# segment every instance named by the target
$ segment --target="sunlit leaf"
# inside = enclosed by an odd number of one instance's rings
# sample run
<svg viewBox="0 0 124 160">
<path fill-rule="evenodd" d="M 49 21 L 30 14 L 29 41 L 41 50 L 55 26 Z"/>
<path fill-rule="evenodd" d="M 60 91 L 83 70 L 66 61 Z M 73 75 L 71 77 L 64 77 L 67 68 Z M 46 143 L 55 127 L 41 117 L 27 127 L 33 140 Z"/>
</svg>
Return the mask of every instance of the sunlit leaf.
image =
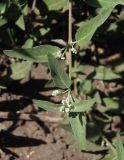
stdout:
<svg viewBox="0 0 124 160">
<path fill-rule="evenodd" d="M 122 100 L 114 100 L 111 98 L 103 98 L 104 104 L 105 102 L 106 107 L 103 107 L 102 110 L 105 111 L 109 111 L 119 113 L 124 113 L 124 101 Z"/>
<path fill-rule="evenodd" d="M 102 25 L 109 16 L 114 7 L 113 4 L 110 8 L 110 6 L 108 7 L 102 8 L 98 15 L 90 20 L 89 20 L 85 22 L 83 22 L 83 23 L 79 29 L 77 30 L 75 38 L 76 38 L 76 40 L 77 44 L 83 48 L 84 47 L 88 44 L 95 32 L 100 25 Z"/>
<path fill-rule="evenodd" d="M 100 66 L 96 68 L 96 76 L 95 74 L 94 79 L 103 80 L 110 80 L 119 79 L 122 77 L 120 75 L 111 70 L 111 69 L 104 66 Z"/>
<path fill-rule="evenodd" d="M 51 112 L 60 112 L 60 108 L 62 107 L 62 104 L 57 104 L 46 101 L 40 100 L 35 100 L 34 98 L 33 102 L 34 104 L 43 109 Z"/>
<path fill-rule="evenodd" d="M 23 61 L 25 62 L 19 62 L 15 63 L 10 66 L 12 74 L 11 74 L 10 78 L 12 78 L 14 80 L 18 80 L 23 78 L 27 75 L 25 74 L 28 74 L 31 68 L 32 62 L 28 61 Z"/>
<path fill-rule="evenodd" d="M 118 73 L 124 72 L 124 63 L 123 62 L 119 64 L 120 65 L 115 66 L 115 70 L 117 74 Z"/>
<path fill-rule="evenodd" d="M 24 49 L 24 48 L 9 50 L 4 50 L 4 53 L 8 56 L 17 58 L 21 59 L 28 60 L 39 63 L 48 62 L 48 54 L 51 54 L 56 55 L 57 53 L 60 49 L 59 47 L 48 45 L 42 45 L 40 46 L 36 46 L 38 47 Z"/>
<path fill-rule="evenodd" d="M 15 23 L 20 29 L 25 30 L 25 25 L 24 16 L 22 14 L 17 20 Z"/>
<path fill-rule="evenodd" d="M 118 160 L 123 160 L 124 158 L 124 147 L 119 133 L 117 133 L 117 139 L 115 143 L 115 145 L 117 153 Z"/>
<path fill-rule="evenodd" d="M 96 92 L 94 96 L 97 103 L 99 104 L 103 103 L 102 102 L 99 92 Z"/>
<path fill-rule="evenodd" d="M 92 80 L 90 79 L 86 79 L 80 84 L 79 88 L 80 92 L 80 95 L 86 95 L 84 94 L 88 95 L 86 94 L 91 94 L 94 89 L 93 90 Z"/>
<path fill-rule="evenodd" d="M 1 14 L 5 13 L 6 8 L 7 6 L 7 2 L 3 2 L 5 1 L 1 2 L 0 3 L 0 12 Z"/>
<path fill-rule="evenodd" d="M 90 99 L 88 100 L 84 100 L 76 102 L 72 105 L 74 105 L 74 108 L 71 109 L 70 112 L 85 112 L 90 110 L 91 108 L 91 106 L 92 108 L 95 102 L 95 99 Z"/>
<path fill-rule="evenodd" d="M 66 4 L 67 6 L 68 0 L 57 0 L 59 1 L 55 0 L 43 0 L 44 2 L 47 6 L 49 10 L 58 10 L 62 9 Z"/>
<path fill-rule="evenodd" d="M 84 113 L 70 113 L 69 115 L 69 119 L 73 133 L 76 139 L 80 149 L 83 150 L 85 150 L 87 144 L 86 143 L 86 117 L 82 114 Z"/>
<path fill-rule="evenodd" d="M 118 160 L 116 156 L 114 155 L 109 155 L 105 156 L 102 160 Z"/>
<path fill-rule="evenodd" d="M 23 9 L 22 10 L 23 15 L 25 15 L 25 17 L 28 13 L 28 5 L 25 5 Z"/>
<path fill-rule="evenodd" d="M 30 39 L 27 39 L 22 47 L 23 48 L 29 48 L 33 47 L 33 44 L 34 42 L 32 38 L 28 38 Z"/>
<path fill-rule="evenodd" d="M 94 152 L 98 152 L 108 150 L 108 148 L 106 147 L 101 146 L 89 141 L 87 141 L 86 145 L 87 143 L 85 150 L 85 151 L 89 152 L 87 151 Z"/>
</svg>

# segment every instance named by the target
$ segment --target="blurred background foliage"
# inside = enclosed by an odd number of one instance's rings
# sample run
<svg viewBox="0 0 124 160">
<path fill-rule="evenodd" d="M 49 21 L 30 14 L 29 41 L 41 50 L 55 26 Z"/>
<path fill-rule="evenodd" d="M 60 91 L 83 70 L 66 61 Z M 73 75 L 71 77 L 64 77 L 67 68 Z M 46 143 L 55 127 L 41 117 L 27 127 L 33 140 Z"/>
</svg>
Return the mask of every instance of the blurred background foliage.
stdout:
<svg viewBox="0 0 124 160">
<path fill-rule="evenodd" d="M 88 46 L 83 49 L 77 47 L 79 54 L 72 57 L 77 61 L 72 69 L 72 74 L 74 82 L 73 87 L 76 94 L 82 97 L 90 97 L 95 96 L 97 101 L 96 107 L 88 118 L 89 120 L 88 129 L 98 128 L 92 140 L 89 131 L 89 136 L 92 141 L 96 141 L 99 145 L 99 140 L 102 133 L 104 132 L 107 137 L 113 137 L 119 129 L 123 132 L 124 130 L 123 124 L 124 120 L 123 116 L 124 112 L 124 80 L 124 46 L 124 8 L 121 4 L 115 7 L 110 16 L 102 26 L 98 28 L 96 32 Z M 21 48 L 31 48 L 39 45 L 46 44 L 52 44 L 61 47 L 65 46 L 67 42 L 68 38 L 68 9 L 66 3 L 68 2 L 64 0 L 54 6 L 50 1 L 46 0 L 32 0 L 1 0 L 0 5 L 0 88 L 4 91 L 7 85 L 11 84 L 12 81 L 23 79 L 27 73 L 29 73 L 33 64 L 36 68 L 37 67 L 36 63 L 33 63 L 29 61 L 25 61 L 19 60 L 15 58 L 9 58 L 3 54 L 3 50 Z M 83 25 L 84 21 L 89 19 L 97 15 L 101 6 L 94 0 L 73 0 L 73 39 L 74 41 L 75 34 L 79 26 Z M 120 128 L 112 128 L 112 120 L 115 115 L 120 116 L 121 120 Z"/>
</svg>

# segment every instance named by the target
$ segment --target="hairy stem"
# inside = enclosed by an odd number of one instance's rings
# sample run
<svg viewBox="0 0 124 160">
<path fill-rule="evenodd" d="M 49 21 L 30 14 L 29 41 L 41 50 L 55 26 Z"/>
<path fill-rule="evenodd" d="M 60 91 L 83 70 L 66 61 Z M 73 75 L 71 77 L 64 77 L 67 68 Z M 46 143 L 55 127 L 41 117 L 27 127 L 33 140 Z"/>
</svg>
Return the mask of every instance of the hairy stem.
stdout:
<svg viewBox="0 0 124 160">
<path fill-rule="evenodd" d="M 71 76 L 72 64 L 72 55 L 70 45 L 71 47 L 72 39 L 72 4 L 70 0 L 69 3 L 69 7 L 68 5 L 69 10 L 68 17 L 68 40 L 69 50 L 67 54 L 67 58 L 69 69 L 69 76 L 71 80 Z"/>
<path fill-rule="evenodd" d="M 68 9 L 68 43 L 69 49 L 67 53 L 66 52 L 66 57 L 67 63 L 69 70 L 69 77 L 71 80 L 71 76 L 72 64 L 72 55 L 71 50 L 72 36 L 72 5 L 71 0 L 69 0 Z M 70 88 L 68 91 L 68 99 L 70 96 L 71 92 Z"/>
</svg>

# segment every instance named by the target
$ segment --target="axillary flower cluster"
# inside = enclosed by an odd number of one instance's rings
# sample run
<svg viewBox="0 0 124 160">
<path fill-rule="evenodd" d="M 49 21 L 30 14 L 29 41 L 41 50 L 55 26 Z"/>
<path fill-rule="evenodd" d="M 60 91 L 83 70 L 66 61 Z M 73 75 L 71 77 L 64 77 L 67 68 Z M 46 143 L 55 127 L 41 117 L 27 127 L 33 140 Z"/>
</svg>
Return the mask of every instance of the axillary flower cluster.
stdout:
<svg viewBox="0 0 124 160">
<path fill-rule="evenodd" d="M 61 102 L 62 106 L 60 108 L 60 112 L 62 112 L 69 113 L 71 109 L 75 108 L 74 107 L 73 103 L 74 105 L 74 101 L 71 95 L 70 94 L 67 98 L 62 100 Z M 67 91 L 67 90 L 64 92 L 63 92 L 60 90 L 55 90 L 52 92 L 52 96 L 56 96 L 62 94 L 62 93 L 66 93 Z"/>
<path fill-rule="evenodd" d="M 60 109 L 61 112 L 69 113 L 71 109 L 75 108 L 74 107 L 73 103 L 74 104 L 73 98 L 72 100 L 71 94 L 70 96 L 66 98 L 66 99 L 61 101 L 62 105 L 63 105 Z"/>
<path fill-rule="evenodd" d="M 63 60 L 65 60 L 65 58 L 66 60 L 65 55 L 67 51 L 67 48 L 63 48 L 57 52 L 56 57 L 57 58 Z M 71 46 L 71 52 L 75 54 L 77 54 L 77 50 L 75 49 L 73 43 Z"/>
</svg>

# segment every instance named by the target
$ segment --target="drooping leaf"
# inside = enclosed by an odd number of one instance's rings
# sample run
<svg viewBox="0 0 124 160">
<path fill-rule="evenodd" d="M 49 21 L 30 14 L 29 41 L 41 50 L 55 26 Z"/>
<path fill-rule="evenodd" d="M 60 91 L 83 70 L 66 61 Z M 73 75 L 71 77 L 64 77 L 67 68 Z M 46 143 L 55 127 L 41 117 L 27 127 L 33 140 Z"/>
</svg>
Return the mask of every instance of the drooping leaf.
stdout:
<svg viewBox="0 0 124 160">
<path fill-rule="evenodd" d="M 86 117 L 82 114 L 84 113 L 70 113 L 69 116 L 69 122 L 70 122 L 73 133 L 76 139 L 80 149 L 83 150 L 85 150 L 87 144 L 86 143 Z"/>
<path fill-rule="evenodd" d="M 24 78 L 28 72 L 29 72 L 31 68 L 32 62 L 28 61 L 22 61 L 24 62 L 19 62 L 15 63 L 10 66 L 12 74 L 11 74 L 10 78 L 12 78 L 14 80 L 18 80 Z"/>
<path fill-rule="evenodd" d="M 63 8 L 65 7 L 63 6 L 66 6 L 68 2 L 68 0 L 57 0 L 59 1 L 55 0 L 43 0 L 44 2 L 47 6 L 49 10 L 59 10 Z"/>
<path fill-rule="evenodd" d="M 88 100 L 80 101 L 76 102 L 72 105 L 75 107 L 71 109 L 70 112 L 85 112 L 90 110 L 91 108 L 91 106 L 92 108 L 95 102 L 95 99 L 90 99 Z"/>
<path fill-rule="evenodd" d="M 110 80 L 119 79 L 122 77 L 120 75 L 111 70 L 111 69 L 104 66 L 100 66 L 96 68 L 96 76 L 95 74 L 94 79 L 103 80 Z"/>
<path fill-rule="evenodd" d="M 60 61 L 55 58 L 54 56 L 49 54 L 48 57 L 48 63 L 51 73 L 51 75 L 56 86 L 56 87 L 64 89 L 69 88 L 71 84 L 71 81 L 69 77 L 66 72 L 65 72 L 63 67 Z"/>
<path fill-rule="evenodd" d="M 57 104 L 46 101 L 40 100 L 35 100 L 34 98 L 33 102 L 34 104 L 43 109 L 51 112 L 60 112 L 61 109 L 60 109 L 62 106 L 62 104 Z"/>
<path fill-rule="evenodd" d="M 18 49 L 8 50 L 4 50 L 4 53 L 8 56 L 17 58 L 31 61 L 35 62 L 40 63 L 48 62 L 48 54 L 51 54 L 56 55 L 56 53 L 61 49 L 55 46 L 47 45 L 42 45 L 40 46 L 36 46 L 38 47 L 23 49 L 25 48 Z"/>
</svg>

